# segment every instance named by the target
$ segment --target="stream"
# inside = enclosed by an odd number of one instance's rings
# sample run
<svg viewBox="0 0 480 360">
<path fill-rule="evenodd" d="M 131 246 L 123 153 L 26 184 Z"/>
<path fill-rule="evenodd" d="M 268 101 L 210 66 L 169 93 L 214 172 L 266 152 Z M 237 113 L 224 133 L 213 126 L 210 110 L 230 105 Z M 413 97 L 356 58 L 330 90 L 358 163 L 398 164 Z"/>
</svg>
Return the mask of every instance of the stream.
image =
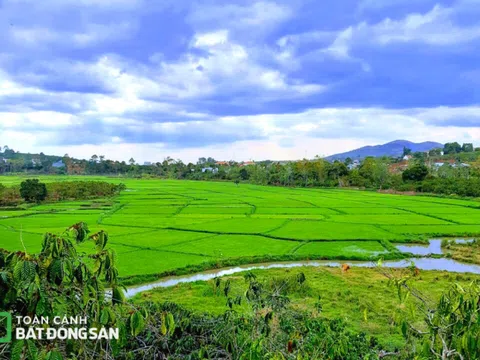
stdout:
<svg viewBox="0 0 480 360">
<path fill-rule="evenodd" d="M 251 270 L 262 269 L 293 268 L 308 266 L 309 267 L 339 267 L 343 264 L 347 264 L 354 267 L 367 267 L 372 268 L 377 266 L 377 262 L 367 261 L 337 261 L 323 260 L 321 261 L 303 261 L 289 262 L 263 263 L 252 265 L 245 265 L 228 268 L 205 271 L 197 274 L 162 278 L 154 282 L 136 286 L 129 287 L 126 292 L 126 297 L 130 298 L 142 292 L 148 291 L 157 288 L 164 288 L 173 286 L 183 283 L 189 283 L 199 281 L 207 281 L 215 278 Z M 435 270 L 462 273 L 467 273 L 480 274 L 480 265 L 463 263 L 447 258 L 438 258 L 421 257 L 401 260 L 383 261 L 383 266 L 391 268 L 406 268 L 413 262 L 418 269 L 423 270 Z M 427 245 L 415 244 L 395 244 L 395 247 L 402 252 L 408 252 L 416 255 L 425 256 L 431 254 L 439 255 L 443 253 L 441 246 L 441 239 L 432 239 Z M 456 243 L 466 243 L 473 240 L 463 239 L 457 239 Z"/>
</svg>

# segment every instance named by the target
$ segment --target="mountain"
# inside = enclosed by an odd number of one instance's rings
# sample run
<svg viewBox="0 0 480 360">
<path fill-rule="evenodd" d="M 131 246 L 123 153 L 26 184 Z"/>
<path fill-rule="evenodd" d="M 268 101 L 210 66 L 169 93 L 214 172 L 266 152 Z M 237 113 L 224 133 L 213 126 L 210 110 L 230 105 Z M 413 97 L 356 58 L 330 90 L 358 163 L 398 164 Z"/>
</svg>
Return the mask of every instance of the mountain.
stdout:
<svg viewBox="0 0 480 360">
<path fill-rule="evenodd" d="M 384 156 L 395 157 L 400 157 L 403 153 L 404 147 L 411 149 L 414 152 L 423 152 L 438 148 L 443 148 L 445 145 L 435 142 L 429 142 L 415 143 L 405 140 L 397 140 L 382 145 L 370 146 L 366 146 L 358 149 L 343 153 L 332 155 L 324 158 L 329 161 L 340 160 L 344 160 L 349 157 L 352 159 L 362 159 L 369 156 L 378 157 Z"/>
</svg>

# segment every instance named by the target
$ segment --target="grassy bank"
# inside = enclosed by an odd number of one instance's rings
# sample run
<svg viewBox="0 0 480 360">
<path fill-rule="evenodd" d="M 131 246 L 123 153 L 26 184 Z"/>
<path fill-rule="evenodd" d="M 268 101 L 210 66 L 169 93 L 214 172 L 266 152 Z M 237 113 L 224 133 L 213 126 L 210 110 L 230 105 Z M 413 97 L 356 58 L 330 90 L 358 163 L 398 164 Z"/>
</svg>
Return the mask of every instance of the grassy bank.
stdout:
<svg viewBox="0 0 480 360">
<path fill-rule="evenodd" d="M 402 347 L 404 343 L 395 315 L 399 308 L 396 290 L 388 286 L 388 280 L 376 269 L 359 268 L 354 267 L 344 274 L 340 268 L 302 268 L 259 270 L 250 271 L 266 286 L 287 277 L 304 273 L 306 277 L 306 286 L 298 289 L 290 289 L 288 295 L 294 308 L 311 311 L 320 311 L 321 315 L 329 319 L 340 318 L 344 319 L 354 331 L 362 331 L 379 339 L 385 347 L 393 351 Z M 221 285 L 217 288 L 214 281 L 181 284 L 167 289 L 157 289 L 137 295 L 132 301 L 138 303 L 149 301 L 160 302 L 174 302 L 196 312 L 218 315 L 228 310 L 226 298 L 223 294 L 222 288 L 229 280 L 231 298 L 244 294 L 248 286 L 244 279 L 244 273 L 221 278 Z M 422 271 L 413 283 L 415 288 L 428 295 L 430 299 L 437 300 L 442 292 L 449 288 L 454 282 L 463 285 L 475 280 L 480 281 L 480 276 L 453 274 L 445 272 Z M 235 311 L 242 312 L 248 310 L 248 304 L 233 307 Z M 405 270 L 396 270 L 397 274 Z"/>
<path fill-rule="evenodd" d="M 373 263 L 379 260 L 397 260 L 410 258 L 414 255 L 397 252 L 386 253 L 380 256 L 371 256 L 353 255 L 347 256 L 341 255 L 319 256 L 312 255 L 308 256 L 302 255 L 285 255 L 275 256 L 245 257 L 225 259 L 202 263 L 197 265 L 189 265 L 185 267 L 163 272 L 162 273 L 124 277 L 119 278 L 124 286 L 132 286 L 156 281 L 169 276 L 179 276 L 193 274 L 213 270 L 237 266 L 256 264 L 280 262 L 307 261 L 312 261 L 316 260 L 321 261 L 370 261 Z"/>
<path fill-rule="evenodd" d="M 476 239 L 471 243 L 467 243 L 463 244 L 459 243 L 455 243 L 454 241 L 444 240 L 442 243 L 442 247 L 449 257 L 453 259 L 458 261 L 480 265 L 480 239 Z"/>
</svg>

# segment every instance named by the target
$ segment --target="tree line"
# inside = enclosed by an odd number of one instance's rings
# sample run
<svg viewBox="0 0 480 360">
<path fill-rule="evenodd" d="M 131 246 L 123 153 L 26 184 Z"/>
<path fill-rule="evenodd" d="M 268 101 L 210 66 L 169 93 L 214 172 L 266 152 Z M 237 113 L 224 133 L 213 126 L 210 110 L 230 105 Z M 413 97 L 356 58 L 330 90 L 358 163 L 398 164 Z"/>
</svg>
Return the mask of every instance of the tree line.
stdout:
<svg viewBox="0 0 480 360">
<path fill-rule="evenodd" d="M 108 160 L 103 156 L 94 155 L 88 160 L 77 160 L 65 155 L 61 160 L 63 167 L 54 169 L 56 172 L 71 175 L 104 175 L 126 177 L 156 177 L 172 179 L 230 181 L 237 183 L 246 182 L 263 185 L 309 187 L 349 187 L 384 190 L 429 192 L 447 195 L 455 194 L 461 196 L 480 196 L 480 188 L 478 184 L 480 176 L 480 148 L 474 148 L 472 144 L 446 143 L 443 149 L 434 149 L 428 152 L 418 152 L 412 153 L 410 149 L 404 149 L 404 155 L 411 155 L 407 163 L 401 158 L 386 157 L 376 158 L 370 157 L 360 160 L 348 158 L 343 161 L 330 162 L 318 157 L 312 160 L 306 160 L 282 162 L 268 161 L 240 163 L 234 161 L 220 162 L 210 157 L 202 157 L 195 163 L 188 163 L 168 157 L 164 161 L 146 165 L 138 165 L 134 159 L 124 162 Z M 49 173 L 49 167 L 32 170 L 23 170 L 31 173 Z"/>
<path fill-rule="evenodd" d="M 102 181 L 71 181 L 43 183 L 36 179 L 27 179 L 18 186 L 6 187 L 0 183 L 0 206 L 17 206 L 23 202 L 30 203 L 38 203 L 44 201 L 52 202 L 70 200 L 83 200 L 95 198 L 111 197 L 117 195 L 127 187 L 123 184 L 114 184 Z"/>
</svg>

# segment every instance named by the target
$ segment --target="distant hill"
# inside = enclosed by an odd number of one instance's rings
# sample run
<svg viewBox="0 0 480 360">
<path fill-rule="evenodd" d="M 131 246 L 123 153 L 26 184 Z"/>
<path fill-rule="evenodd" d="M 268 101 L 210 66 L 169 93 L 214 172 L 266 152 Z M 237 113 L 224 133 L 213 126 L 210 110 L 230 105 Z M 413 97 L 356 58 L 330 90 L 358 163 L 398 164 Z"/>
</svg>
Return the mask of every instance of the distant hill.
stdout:
<svg viewBox="0 0 480 360">
<path fill-rule="evenodd" d="M 324 158 L 329 161 L 340 160 L 344 160 L 349 157 L 352 159 L 362 159 L 369 156 L 378 157 L 384 156 L 399 157 L 403 154 L 404 146 L 412 150 L 412 152 L 422 152 L 431 150 L 437 148 L 443 148 L 445 145 L 435 142 L 429 142 L 415 143 L 405 140 L 397 140 L 382 145 L 370 146 L 366 146 L 358 149 L 343 153 L 332 155 Z"/>
</svg>

